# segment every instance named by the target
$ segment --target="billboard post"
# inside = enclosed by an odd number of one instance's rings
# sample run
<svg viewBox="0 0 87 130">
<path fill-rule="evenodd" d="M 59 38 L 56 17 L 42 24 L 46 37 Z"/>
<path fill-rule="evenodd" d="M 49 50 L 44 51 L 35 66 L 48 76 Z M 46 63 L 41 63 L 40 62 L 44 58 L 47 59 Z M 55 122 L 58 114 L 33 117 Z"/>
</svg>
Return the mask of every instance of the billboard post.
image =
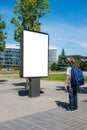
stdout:
<svg viewBox="0 0 87 130">
<path fill-rule="evenodd" d="M 38 77 L 34 78 L 31 78 L 31 83 L 29 91 L 29 96 L 32 97 L 36 97 L 40 96 L 40 78 L 36 78 Z"/>
</svg>

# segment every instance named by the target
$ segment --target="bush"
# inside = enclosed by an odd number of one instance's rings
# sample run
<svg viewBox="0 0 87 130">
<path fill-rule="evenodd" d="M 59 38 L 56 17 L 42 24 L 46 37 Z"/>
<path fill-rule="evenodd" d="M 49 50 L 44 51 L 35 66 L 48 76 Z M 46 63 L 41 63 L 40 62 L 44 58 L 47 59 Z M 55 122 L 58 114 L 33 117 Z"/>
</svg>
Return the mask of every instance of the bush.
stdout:
<svg viewBox="0 0 87 130">
<path fill-rule="evenodd" d="M 55 61 L 51 66 L 51 68 L 50 66 L 51 71 L 56 71 L 57 69 L 57 63 Z"/>
<path fill-rule="evenodd" d="M 80 68 L 84 71 L 87 71 L 87 61 L 82 61 L 80 64 Z"/>
</svg>

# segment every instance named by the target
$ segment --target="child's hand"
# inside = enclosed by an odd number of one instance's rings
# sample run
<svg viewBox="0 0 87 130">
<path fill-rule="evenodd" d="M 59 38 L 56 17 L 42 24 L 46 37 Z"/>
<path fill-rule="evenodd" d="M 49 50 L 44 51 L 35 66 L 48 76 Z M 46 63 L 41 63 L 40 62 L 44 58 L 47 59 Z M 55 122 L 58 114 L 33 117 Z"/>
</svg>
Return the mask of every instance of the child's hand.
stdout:
<svg viewBox="0 0 87 130">
<path fill-rule="evenodd" d="M 64 86 L 65 90 L 67 90 L 67 85 Z"/>
</svg>

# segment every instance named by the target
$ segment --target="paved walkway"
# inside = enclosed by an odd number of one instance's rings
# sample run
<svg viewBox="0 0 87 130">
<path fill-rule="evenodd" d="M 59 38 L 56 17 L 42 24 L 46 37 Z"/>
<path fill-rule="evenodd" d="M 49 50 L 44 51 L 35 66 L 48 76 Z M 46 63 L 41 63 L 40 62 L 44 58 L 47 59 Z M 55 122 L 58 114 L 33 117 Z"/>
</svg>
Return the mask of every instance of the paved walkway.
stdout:
<svg viewBox="0 0 87 130">
<path fill-rule="evenodd" d="M 41 81 L 41 92 L 40 97 L 32 98 L 29 97 L 28 91 L 25 91 L 25 80 L 15 79 L 7 79 L 3 78 L 5 79 L 0 79 L 0 130 L 87 130 L 87 84 L 86 84 L 80 89 L 80 93 L 78 93 L 79 106 L 79 110 L 74 112 L 66 112 L 66 108 L 68 107 L 68 93 L 66 93 L 63 89 L 64 83 L 62 82 L 57 82 Z"/>
</svg>

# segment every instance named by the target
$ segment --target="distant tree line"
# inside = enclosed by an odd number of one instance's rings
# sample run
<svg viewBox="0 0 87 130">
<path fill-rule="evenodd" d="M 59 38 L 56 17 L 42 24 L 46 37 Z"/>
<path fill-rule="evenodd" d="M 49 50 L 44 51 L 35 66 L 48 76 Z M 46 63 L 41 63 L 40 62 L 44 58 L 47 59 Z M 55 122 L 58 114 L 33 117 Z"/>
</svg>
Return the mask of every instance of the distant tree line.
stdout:
<svg viewBox="0 0 87 130">
<path fill-rule="evenodd" d="M 87 56 L 75 55 L 68 55 L 67 58 L 69 57 L 73 57 L 75 60 L 79 60 L 83 59 L 86 60 L 87 58 Z"/>
<path fill-rule="evenodd" d="M 57 63 L 55 62 L 51 65 L 50 69 L 53 71 L 62 71 L 66 70 L 67 66 L 68 66 L 67 62 L 67 58 L 72 57 L 75 59 L 75 65 L 81 68 L 83 71 L 87 71 L 87 56 L 75 55 L 70 55 L 66 56 L 65 54 L 65 50 L 63 48 L 62 51 L 60 55 L 58 57 L 58 62 Z"/>
</svg>

